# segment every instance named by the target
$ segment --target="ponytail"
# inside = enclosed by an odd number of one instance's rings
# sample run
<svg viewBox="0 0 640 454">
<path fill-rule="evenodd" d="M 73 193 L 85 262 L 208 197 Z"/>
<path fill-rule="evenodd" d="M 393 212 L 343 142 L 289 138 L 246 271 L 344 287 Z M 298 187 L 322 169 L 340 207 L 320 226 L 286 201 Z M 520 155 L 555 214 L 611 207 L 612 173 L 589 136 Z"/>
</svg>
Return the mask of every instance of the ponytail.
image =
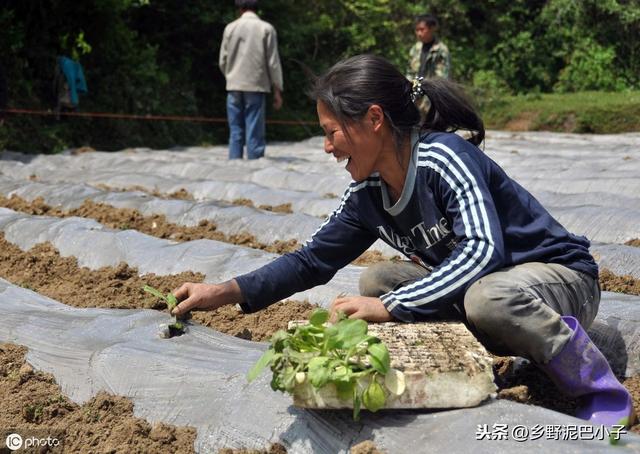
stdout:
<svg viewBox="0 0 640 454">
<path fill-rule="evenodd" d="M 485 138 L 485 131 L 483 121 L 475 110 L 470 100 L 459 85 L 444 79 L 421 80 L 419 86 L 414 88 L 413 93 L 417 95 L 416 103 L 420 102 L 420 96 L 427 96 L 430 105 L 420 129 L 428 131 L 453 132 L 459 130 L 465 130 L 471 132 L 471 136 L 467 140 L 478 147 Z"/>
<path fill-rule="evenodd" d="M 370 55 L 358 55 L 337 63 L 323 75 L 314 79 L 313 86 L 309 93 L 314 100 L 322 102 L 337 118 L 341 125 L 361 120 L 373 104 L 380 105 L 388 119 L 394 138 L 398 147 L 410 136 L 412 130 L 419 125 L 425 131 L 453 132 L 459 130 L 469 130 L 473 135 L 467 140 L 477 146 L 481 144 L 485 136 L 483 123 L 461 88 L 457 85 L 444 79 L 416 80 L 412 83 L 388 61 L 381 57 Z M 417 105 L 425 95 L 431 105 L 425 119 L 421 120 L 421 115 Z"/>
</svg>

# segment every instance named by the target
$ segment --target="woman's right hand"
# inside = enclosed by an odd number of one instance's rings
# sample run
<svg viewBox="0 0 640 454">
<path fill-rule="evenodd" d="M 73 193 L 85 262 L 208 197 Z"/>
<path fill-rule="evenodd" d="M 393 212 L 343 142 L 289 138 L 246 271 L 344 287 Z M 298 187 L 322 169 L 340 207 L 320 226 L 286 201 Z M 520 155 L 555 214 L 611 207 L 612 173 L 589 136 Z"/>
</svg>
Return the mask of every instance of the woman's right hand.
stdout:
<svg viewBox="0 0 640 454">
<path fill-rule="evenodd" d="M 242 302 L 242 293 L 235 279 L 219 284 L 185 283 L 173 292 L 174 295 L 180 303 L 172 311 L 172 315 L 181 315 L 193 310 L 199 311 L 214 310 L 224 305 L 231 304 L 237 304 Z"/>
</svg>

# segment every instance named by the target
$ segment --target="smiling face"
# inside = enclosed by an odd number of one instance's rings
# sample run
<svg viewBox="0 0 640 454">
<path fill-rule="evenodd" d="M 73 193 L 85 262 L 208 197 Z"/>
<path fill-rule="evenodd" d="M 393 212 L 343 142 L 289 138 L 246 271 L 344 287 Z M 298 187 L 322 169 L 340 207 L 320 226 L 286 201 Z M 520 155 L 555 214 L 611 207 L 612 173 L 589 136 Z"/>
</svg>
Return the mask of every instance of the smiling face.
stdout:
<svg viewBox="0 0 640 454">
<path fill-rule="evenodd" d="M 380 120 L 376 118 L 377 114 L 370 109 L 362 120 L 355 124 L 343 127 L 336 117 L 322 101 L 317 101 L 317 110 L 320 124 L 325 133 L 324 146 L 325 152 L 334 156 L 339 163 L 346 162 L 345 168 L 355 181 L 362 181 L 377 170 L 377 163 L 381 149 L 381 144 L 378 132 L 381 125 L 377 124 Z M 344 129 L 348 128 L 348 135 Z"/>
</svg>

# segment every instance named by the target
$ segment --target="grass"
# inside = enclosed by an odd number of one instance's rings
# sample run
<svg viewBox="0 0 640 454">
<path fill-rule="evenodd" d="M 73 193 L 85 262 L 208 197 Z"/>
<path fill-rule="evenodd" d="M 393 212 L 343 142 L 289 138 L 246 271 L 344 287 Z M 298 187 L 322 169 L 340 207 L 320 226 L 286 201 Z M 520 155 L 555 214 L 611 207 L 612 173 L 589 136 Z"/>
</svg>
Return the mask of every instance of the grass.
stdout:
<svg viewBox="0 0 640 454">
<path fill-rule="evenodd" d="M 640 131 L 640 91 L 629 92 L 593 92 L 541 94 L 531 94 L 514 96 L 494 97 L 489 101 L 481 104 L 481 109 L 487 129 L 547 131 L 602 134 Z"/>
</svg>

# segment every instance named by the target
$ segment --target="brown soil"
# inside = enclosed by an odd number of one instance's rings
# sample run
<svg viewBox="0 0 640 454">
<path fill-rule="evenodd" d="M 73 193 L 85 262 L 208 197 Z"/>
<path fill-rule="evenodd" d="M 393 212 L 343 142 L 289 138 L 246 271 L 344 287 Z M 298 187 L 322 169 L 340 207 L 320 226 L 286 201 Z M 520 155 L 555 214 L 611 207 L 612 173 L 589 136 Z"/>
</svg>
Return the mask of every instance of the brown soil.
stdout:
<svg viewBox="0 0 640 454">
<path fill-rule="evenodd" d="M 613 273 L 607 269 L 601 269 L 599 278 L 602 290 L 633 295 L 640 295 L 640 279 L 634 278 L 633 276 L 627 275 L 620 276 Z"/>
<path fill-rule="evenodd" d="M 397 255 L 391 257 L 385 256 L 379 251 L 374 250 L 372 251 L 366 251 L 358 258 L 351 263 L 359 266 L 367 266 L 383 261 L 397 261 L 401 260 L 401 257 Z"/>
<path fill-rule="evenodd" d="M 149 216 L 142 215 L 138 210 L 125 208 L 118 208 L 108 205 L 87 200 L 79 207 L 72 210 L 65 211 L 57 207 L 52 207 L 46 204 L 42 198 L 37 198 L 30 202 L 14 195 L 10 198 L 0 196 L 0 205 L 13 210 L 35 215 L 43 215 L 59 217 L 67 217 L 74 216 L 91 218 L 110 228 L 117 229 L 133 229 L 156 237 L 178 241 L 190 241 L 198 239 L 210 239 L 267 251 L 280 254 L 297 250 L 300 246 L 296 240 L 281 241 L 277 240 L 270 244 L 265 244 L 258 241 L 253 235 L 246 233 L 227 235 L 217 230 L 217 226 L 212 221 L 202 220 L 196 227 L 188 227 L 169 222 L 164 215 L 157 214 Z"/>
<path fill-rule="evenodd" d="M 503 129 L 510 131 L 529 131 L 533 129 L 533 125 L 536 120 L 538 116 L 538 112 L 521 112 L 517 117 L 507 122 Z"/>
<path fill-rule="evenodd" d="M 133 403 L 128 399 L 101 392 L 83 405 L 78 405 L 64 396 L 52 375 L 34 370 L 25 360 L 26 347 L 3 343 L 0 348 L 0 428 L 6 432 L 41 438 L 52 437 L 60 441 L 60 448 L 39 452 L 72 452 L 101 453 L 122 452 L 193 453 L 196 430 L 191 427 L 178 427 L 160 423 L 152 425 L 143 419 L 133 417 Z M 3 441 L 7 434 L 1 433 Z"/>
<path fill-rule="evenodd" d="M 640 239 L 633 239 L 628 241 L 624 244 L 627 245 L 636 247 L 640 247 Z"/>
<path fill-rule="evenodd" d="M 259 205 L 259 207 L 258 208 L 263 210 L 282 213 L 293 213 L 292 207 L 291 203 L 284 203 L 286 204 L 274 205 L 276 206 L 268 205 Z"/>
<path fill-rule="evenodd" d="M 105 267 L 95 270 L 79 267 L 75 257 L 61 257 L 56 249 L 49 243 L 38 244 L 28 251 L 23 251 L 0 236 L 0 277 L 73 307 L 138 308 L 166 309 L 165 303 L 142 291 L 142 287 L 146 284 L 168 293 L 185 282 L 201 282 L 205 276 L 199 273 L 185 272 L 175 275 L 161 276 L 150 274 L 139 276 L 137 270 L 123 263 L 116 267 Z M 304 302 L 284 301 L 271 306 L 265 310 L 252 314 L 244 314 L 233 306 L 225 306 L 215 311 L 193 312 L 193 319 L 202 324 L 231 335 L 257 341 L 267 340 L 277 329 L 286 329 L 289 320 L 306 319 L 314 306 Z"/>
<path fill-rule="evenodd" d="M 562 394 L 545 374 L 533 364 L 522 366 L 513 371 L 514 361 L 508 357 L 494 357 L 494 372 L 499 389 L 498 398 L 511 400 L 522 403 L 536 405 L 570 415 L 574 414 L 578 402 L 574 399 L 569 398 Z M 636 413 L 640 415 L 640 374 L 622 381 L 632 397 Z M 636 422 L 629 430 L 640 433 L 640 422 Z"/>
<path fill-rule="evenodd" d="M 254 449 L 240 449 L 224 448 L 218 451 L 218 454 L 286 454 L 287 452 L 286 448 L 281 444 L 275 443 L 266 449 L 262 449 L 258 450 Z"/>
<path fill-rule="evenodd" d="M 373 442 L 369 440 L 353 445 L 350 450 L 350 454 L 383 454 L 383 451 L 379 450 Z"/>
<path fill-rule="evenodd" d="M 513 400 L 518 402 L 537 405 L 567 414 L 574 414 L 577 402 L 564 396 L 544 373 L 532 364 L 519 367 L 514 373 L 513 369 L 514 363 L 510 357 L 496 357 L 494 361 L 494 373 L 499 387 L 498 398 Z"/>
<path fill-rule="evenodd" d="M 114 187 L 101 183 L 94 186 L 100 189 L 111 192 L 129 192 L 134 191 L 143 192 L 154 196 L 155 197 L 165 199 L 194 200 L 196 199 L 185 189 L 181 188 L 171 193 L 162 193 L 156 189 L 151 190 L 139 185 L 135 185 L 124 188 Z"/>
<path fill-rule="evenodd" d="M 0 276 L 8 280 L 72 306 L 81 307 L 142 308 L 164 309 L 164 304 L 140 290 L 145 283 L 164 291 L 172 290 L 185 281 L 202 282 L 203 275 L 188 272 L 170 276 L 138 275 L 136 270 L 123 263 L 116 267 L 107 267 L 92 271 L 86 268 L 79 268 L 75 258 L 62 258 L 50 244 L 40 244 L 25 253 L 0 236 Z M 145 217 L 135 210 L 117 208 L 87 201 L 79 208 L 67 212 L 48 206 L 40 199 L 29 203 L 18 197 L 7 199 L 0 196 L 0 205 L 16 210 L 38 215 L 91 217 L 112 228 L 132 228 L 156 236 L 182 241 L 200 238 L 209 238 L 280 253 L 288 252 L 300 246 L 294 241 L 269 246 L 261 245 L 250 235 L 238 235 L 227 237 L 217 230 L 213 223 L 205 222 L 196 227 L 184 227 L 169 223 L 160 215 Z M 256 341 L 267 340 L 277 329 L 286 329 L 289 320 L 307 319 L 313 307 L 309 304 L 285 301 L 254 314 L 244 314 L 233 306 L 226 306 L 216 311 L 194 313 L 194 320 L 224 333 Z M 502 382 L 499 397 L 542 406 L 569 414 L 575 409 L 576 402 L 561 395 L 543 373 L 531 365 L 520 368 L 516 374 L 509 374 L 509 360 L 503 358 L 496 362 L 496 374 Z M 618 276 L 607 270 L 602 270 L 600 278 L 603 290 L 607 290 L 640 295 L 640 281 L 630 276 Z M 624 381 L 632 395 L 637 409 L 640 414 L 640 375 Z M 360 265 L 367 265 L 389 259 L 376 251 L 368 251 L 353 263 Z M 32 408 L 29 418 L 42 418 L 41 414 L 51 403 L 41 407 L 30 400 Z M 97 396 L 93 401 L 108 401 L 107 408 L 124 408 L 109 396 Z M 277 453 L 286 451 L 274 451 L 274 447 L 256 453 Z M 631 429 L 640 433 L 640 423 Z M 238 453 L 255 451 L 220 451 Z M 104 405 L 98 402 L 96 412 Z M 50 410 L 57 415 L 63 410 Z M 351 452 L 380 452 L 376 451 L 355 451 Z"/>
<path fill-rule="evenodd" d="M 30 202 L 14 194 L 9 198 L 0 195 L 0 206 L 28 214 L 61 217 L 77 216 L 94 219 L 107 227 L 115 229 L 133 229 L 156 237 L 178 241 L 190 241 L 200 239 L 209 239 L 252 248 L 278 254 L 283 254 L 296 251 L 301 247 L 297 240 L 277 240 L 270 244 L 261 243 L 252 235 L 246 232 L 232 235 L 227 235 L 217 230 L 217 226 L 212 221 L 202 220 L 196 227 L 188 227 L 169 222 L 164 215 L 156 215 L 144 216 L 136 209 L 118 208 L 106 204 L 85 200 L 80 207 L 67 211 L 46 204 L 43 199 L 39 197 Z M 378 251 L 367 251 L 352 263 L 363 266 L 386 260 L 400 260 L 399 256 L 388 257 L 384 256 Z M 278 211 L 280 206 L 275 206 L 272 211 Z M 248 199 L 238 199 L 251 203 Z"/>
<path fill-rule="evenodd" d="M 276 206 L 270 205 L 259 205 L 258 208 L 263 210 L 275 212 L 286 213 L 293 213 L 292 207 L 292 203 L 284 203 L 286 204 L 274 205 Z M 255 207 L 255 206 L 252 200 L 245 198 L 237 198 L 232 201 L 233 204 L 241 206 Z"/>
</svg>

